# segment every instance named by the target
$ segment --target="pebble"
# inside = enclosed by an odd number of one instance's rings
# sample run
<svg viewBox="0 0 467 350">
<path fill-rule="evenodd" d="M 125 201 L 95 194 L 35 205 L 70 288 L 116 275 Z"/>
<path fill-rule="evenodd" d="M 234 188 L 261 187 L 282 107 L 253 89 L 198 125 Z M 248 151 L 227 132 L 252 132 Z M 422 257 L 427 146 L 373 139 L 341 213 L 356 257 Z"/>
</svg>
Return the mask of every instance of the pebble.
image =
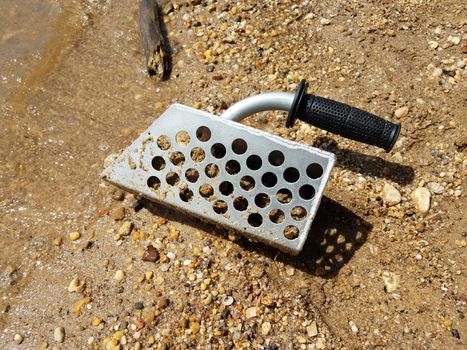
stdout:
<svg viewBox="0 0 467 350">
<path fill-rule="evenodd" d="M 383 188 L 381 195 L 384 203 L 389 206 L 393 206 L 396 205 L 400 203 L 402 198 L 400 193 L 395 187 L 388 183 L 386 183 Z"/>
<path fill-rule="evenodd" d="M 440 68 L 435 68 L 432 73 L 433 78 L 434 77 L 438 77 L 442 76 L 443 72 L 444 71 Z"/>
<path fill-rule="evenodd" d="M 444 191 L 444 187 L 441 185 L 435 182 L 431 182 L 428 184 L 428 188 L 429 186 L 431 192 L 435 194 L 442 194 Z"/>
<path fill-rule="evenodd" d="M 398 108 L 394 113 L 395 117 L 400 118 L 402 118 L 408 115 L 409 109 L 407 106 L 405 106 Z"/>
<path fill-rule="evenodd" d="M 117 233 L 118 236 L 126 236 L 130 235 L 131 232 L 133 227 L 133 223 L 130 221 L 125 221 L 120 227 Z"/>
<path fill-rule="evenodd" d="M 245 314 L 247 318 L 253 318 L 257 316 L 257 308 L 255 307 L 250 307 L 245 310 Z"/>
<path fill-rule="evenodd" d="M 215 68 L 214 65 L 208 65 L 206 68 L 207 72 L 213 72 Z"/>
<path fill-rule="evenodd" d="M 84 284 L 80 282 L 79 278 L 78 277 L 74 277 L 70 283 L 68 287 L 68 291 L 71 292 L 82 292 L 84 289 Z"/>
<path fill-rule="evenodd" d="M 191 334 L 195 334 L 199 333 L 200 327 L 200 326 L 199 322 L 195 321 L 193 322 L 191 322 L 190 326 Z"/>
<path fill-rule="evenodd" d="M 15 334 L 14 337 L 14 342 L 18 345 L 20 345 L 23 341 L 24 340 L 23 336 L 19 334 Z"/>
<path fill-rule="evenodd" d="M 430 49 L 434 49 L 433 50 L 438 48 L 439 47 L 439 43 L 435 41 L 429 41 L 429 45 Z"/>
<path fill-rule="evenodd" d="M 158 261 L 160 257 L 159 253 L 156 248 L 152 245 L 148 245 L 142 257 L 142 260 L 148 262 L 154 262 Z"/>
<path fill-rule="evenodd" d="M 430 207 L 430 200 L 431 196 L 430 192 L 427 188 L 423 187 L 418 188 L 412 192 L 411 197 L 414 205 L 417 211 L 421 214 L 425 214 L 429 211 Z"/>
<path fill-rule="evenodd" d="M 385 290 L 387 293 L 391 293 L 395 291 L 399 286 L 400 282 L 400 276 L 397 274 L 392 272 L 386 271 L 384 271 L 382 275 L 383 280 L 385 285 Z"/>
<path fill-rule="evenodd" d="M 69 236 L 72 241 L 74 241 L 78 240 L 81 236 L 81 234 L 77 231 L 73 231 L 75 232 L 71 232 Z"/>
<path fill-rule="evenodd" d="M 167 308 L 170 302 L 170 300 L 169 299 L 165 297 L 161 297 L 162 298 L 159 298 L 158 303 L 159 309 L 162 309 L 160 310 Z"/>
<path fill-rule="evenodd" d="M 56 342 L 63 343 L 65 338 L 65 329 L 62 327 L 56 327 L 54 331 L 54 339 Z"/>
<path fill-rule="evenodd" d="M 135 309 L 140 310 L 142 310 L 144 308 L 144 304 L 142 302 L 139 302 L 135 303 Z"/>
<path fill-rule="evenodd" d="M 314 336 L 318 335 L 318 330 L 317 326 L 316 321 L 313 321 L 310 325 L 306 327 L 306 330 L 309 337 L 316 337 Z"/>
<path fill-rule="evenodd" d="M 264 322 L 261 326 L 261 331 L 262 335 L 266 336 L 267 335 L 270 333 L 272 327 L 270 322 Z"/>
<path fill-rule="evenodd" d="M 353 333 L 358 333 L 359 331 L 358 327 L 356 325 L 353 321 L 349 321 L 349 323 L 348 323 L 350 328 Z"/>
<path fill-rule="evenodd" d="M 124 280 L 125 278 L 125 272 L 122 270 L 117 270 L 114 276 L 115 279 L 120 282 Z"/>
<path fill-rule="evenodd" d="M 222 298 L 222 303 L 224 306 L 228 306 L 232 305 L 232 304 L 234 300 L 232 296 L 224 296 L 226 297 Z"/>
<path fill-rule="evenodd" d="M 455 45 L 458 45 L 460 43 L 461 39 L 460 37 L 453 36 L 449 36 L 448 39 L 449 42 Z"/>
<path fill-rule="evenodd" d="M 330 25 L 331 23 L 331 21 L 330 20 L 325 18 L 321 18 L 320 20 L 320 24 L 323 25 Z"/>
</svg>

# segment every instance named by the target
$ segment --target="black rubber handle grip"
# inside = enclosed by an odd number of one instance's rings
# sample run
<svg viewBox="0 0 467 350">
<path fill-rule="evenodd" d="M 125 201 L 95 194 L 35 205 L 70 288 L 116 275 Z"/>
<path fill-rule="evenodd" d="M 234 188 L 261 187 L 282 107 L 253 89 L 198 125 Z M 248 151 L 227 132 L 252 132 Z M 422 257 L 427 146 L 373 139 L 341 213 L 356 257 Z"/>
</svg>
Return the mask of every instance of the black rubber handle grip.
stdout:
<svg viewBox="0 0 467 350">
<path fill-rule="evenodd" d="M 392 149 L 399 135 L 401 126 L 390 122 L 364 111 L 339 102 L 313 95 L 309 95 L 305 93 L 307 85 L 303 80 L 296 94 L 287 122 L 289 128 L 297 118 L 319 128 L 342 136 L 357 141 L 383 148 L 388 152 Z"/>
</svg>

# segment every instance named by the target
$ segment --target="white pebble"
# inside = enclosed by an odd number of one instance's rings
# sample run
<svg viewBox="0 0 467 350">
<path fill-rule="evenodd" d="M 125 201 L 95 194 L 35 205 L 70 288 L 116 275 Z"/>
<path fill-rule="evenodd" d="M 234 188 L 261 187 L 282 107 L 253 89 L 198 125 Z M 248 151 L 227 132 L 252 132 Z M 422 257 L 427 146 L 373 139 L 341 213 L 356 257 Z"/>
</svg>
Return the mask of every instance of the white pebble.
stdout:
<svg viewBox="0 0 467 350">
<path fill-rule="evenodd" d="M 54 339 L 56 342 L 63 343 L 65 338 L 65 329 L 62 327 L 56 327 L 54 331 Z"/>
<path fill-rule="evenodd" d="M 439 45 L 439 43 L 435 41 L 429 41 L 429 43 L 428 43 L 430 48 L 433 49 L 437 49 Z"/>
<path fill-rule="evenodd" d="M 439 77 L 443 74 L 443 70 L 440 68 L 435 68 L 432 73 L 432 76 L 435 77 Z"/>
<path fill-rule="evenodd" d="M 430 202 L 431 196 L 430 191 L 426 188 L 424 187 L 420 187 L 418 188 L 412 192 L 411 197 L 414 205 L 417 211 L 421 214 L 425 214 L 429 211 L 430 207 Z"/>
<path fill-rule="evenodd" d="M 349 326 L 353 333 L 358 333 L 359 330 L 355 323 L 353 321 L 349 321 Z"/>
<path fill-rule="evenodd" d="M 391 293 L 395 291 L 399 286 L 400 282 L 400 275 L 397 274 L 393 272 L 385 271 L 382 273 L 382 277 L 385 285 L 385 290 L 387 293 Z"/>
<path fill-rule="evenodd" d="M 270 322 L 264 322 L 261 326 L 261 331 L 262 335 L 266 336 L 267 335 L 268 335 L 272 327 Z"/>
<path fill-rule="evenodd" d="M 448 41 L 455 45 L 458 45 L 460 43 L 461 39 L 462 38 L 458 37 L 449 36 L 448 39 Z"/>
<path fill-rule="evenodd" d="M 386 183 L 383 188 L 381 195 L 384 203 L 389 206 L 393 206 L 398 204 L 400 203 L 402 198 L 400 193 L 395 187 L 390 184 Z"/>
<path fill-rule="evenodd" d="M 226 296 L 222 298 L 222 303 L 224 306 L 228 306 L 232 305 L 232 304 L 234 300 L 232 296 Z"/>
<path fill-rule="evenodd" d="M 175 259 L 176 255 L 174 254 L 176 253 L 170 252 L 167 253 L 167 258 L 169 258 L 171 260 Z"/>
<path fill-rule="evenodd" d="M 23 341 L 24 340 L 23 336 L 19 334 L 15 334 L 14 336 L 14 340 L 17 345 L 20 345 Z"/>
<path fill-rule="evenodd" d="M 404 117 L 408 115 L 409 109 L 407 106 L 403 106 L 403 107 L 397 109 L 394 113 L 395 117 L 400 118 Z"/>
<path fill-rule="evenodd" d="M 257 316 L 257 311 L 256 307 L 250 307 L 245 310 L 246 317 L 249 319 L 249 318 L 253 318 Z"/>
<path fill-rule="evenodd" d="M 320 24 L 323 25 L 328 25 L 332 22 L 330 20 L 325 18 L 321 18 L 320 20 Z"/>
<path fill-rule="evenodd" d="M 124 280 L 125 278 L 125 272 L 122 270 L 117 270 L 114 276 L 115 279 L 120 282 Z"/>
<path fill-rule="evenodd" d="M 313 321 L 310 325 L 306 327 L 306 330 L 309 337 L 316 337 L 314 336 L 318 335 L 318 330 L 317 326 L 316 321 Z"/>
</svg>

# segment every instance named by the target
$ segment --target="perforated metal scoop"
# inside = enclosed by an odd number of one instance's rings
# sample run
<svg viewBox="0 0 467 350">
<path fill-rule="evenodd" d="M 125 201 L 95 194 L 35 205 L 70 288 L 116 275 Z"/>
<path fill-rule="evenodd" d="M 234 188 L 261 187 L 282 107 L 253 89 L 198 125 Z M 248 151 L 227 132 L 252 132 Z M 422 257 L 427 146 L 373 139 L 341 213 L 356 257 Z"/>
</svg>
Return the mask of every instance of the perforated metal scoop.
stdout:
<svg viewBox="0 0 467 350">
<path fill-rule="evenodd" d="M 297 253 L 301 250 L 318 207 L 335 159 L 333 154 L 283 139 L 247 126 L 175 103 L 164 113 L 129 147 L 104 171 L 103 175 L 106 180 L 153 201 L 168 205 L 243 233 L 253 239 L 262 241 L 288 252 Z"/>
<path fill-rule="evenodd" d="M 105 169 L 102 175 L 106 180 L 131 192 L 136 193 L 150 200 L 164 204 L 240 232 L 252 239 L 261 241 L 293 254 L 299 253 L 305 242 L 335 161 L 335 156 L 331 153 L 296 143 L 227 119 L 237 120 L 253 112 L 273 108 L 287 109 L 294 104 L 295 95 L 278 93 L 268 95 L 266 99 L 261 95 L 247 103 L 240 103 L 228 110 L 223 118 L 178 104 L 172 105 L 136 140 Z"/>
</svg>

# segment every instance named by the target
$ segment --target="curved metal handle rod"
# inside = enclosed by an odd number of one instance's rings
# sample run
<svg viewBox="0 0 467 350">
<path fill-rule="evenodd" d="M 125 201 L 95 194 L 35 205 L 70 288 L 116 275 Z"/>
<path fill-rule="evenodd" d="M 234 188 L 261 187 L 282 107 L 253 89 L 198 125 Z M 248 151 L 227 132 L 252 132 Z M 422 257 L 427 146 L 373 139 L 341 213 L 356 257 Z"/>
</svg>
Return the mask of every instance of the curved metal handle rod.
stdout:
<svg viewBox="0 0 467 350">
<path fill-rule="evenodd" d="M 236 103 L 227 109 L 221 116 L 223 118 L 238 122 L 251 115 L 256 113 L 271 110 L 280 110 L 289 111 L 292 105 L 295 95 L 290 93 L 276 92 L 271 92 L 269 93 L 264 93 L 249 97 Z"/>
</svg>

